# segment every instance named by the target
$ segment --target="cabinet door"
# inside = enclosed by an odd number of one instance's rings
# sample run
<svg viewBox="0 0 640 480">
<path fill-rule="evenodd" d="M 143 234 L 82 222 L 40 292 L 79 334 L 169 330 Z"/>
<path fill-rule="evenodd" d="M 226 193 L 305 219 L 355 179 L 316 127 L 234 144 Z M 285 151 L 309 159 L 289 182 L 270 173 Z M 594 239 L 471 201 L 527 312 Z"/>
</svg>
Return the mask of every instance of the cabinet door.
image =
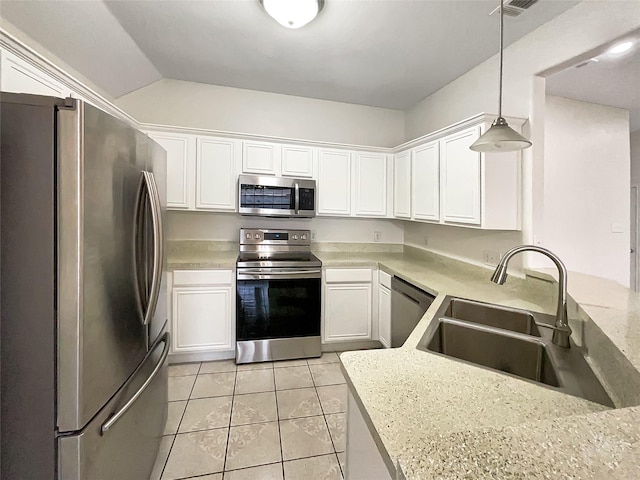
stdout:
<svg viewBox="0 0 640 480">
<path fill-rule="evenodd" d="M 481 154 L 470 150 L 469 146 L 479 137 L 480 127 L 475 126 L 441 140 L 441 171 L 442 206 L 443 218 L 444 222 L 471 224 L 479 225 L 481 221 Z"/>
<path fill-rule="evenodd" d="M 327 342 L 351 340 L 371 340 L 372 304 L 372 284 L 354 284 L 325 284 L 324 301 L 324 318 L 323 341 Z"/>
<path fill-rule="evenodd" d="M 206 351 L 224 351 L 234 349 L 232 328 L 234 315 L 232 311 L 232 286 L 211 286 L 209 287 L 174 287 L 172 295 L 172 328 L 173 332 L 172 349 L 175 353 Z"/>
<path fill-rule="evenodd" d="M 348 216 L 351 212 L 351 153 L 342 151 L 320 150 L 318 161 L 318 214 L 341 216 Z"/>
<path fill-rule="evenodd" d="M 195 209 L 207 210 L 235 211 L 237 200 L 237 160 L 239 156 L 239 142 L 234 140 L 220 139 L 205 137 L 198 137 L 197 142 L 196 171 L 196 192 Z"/>
<path fill-rule="evenodd" d="M 191 135 L 156 133 L 150 133 L 149 137 L 155 141 L 167 151 L 167 207 L 170 209 L 195 209 L 195 137 Z"/>
<path fill-rule="evenodd" d="M 440 194 L 439 163 L 439 147 L 438 142 L 433 142 L 428 144 L 418 147 L 412 151 L 412 204 L 413 218 L 421 220 L 429 220 L 438 221 L 440 217 L 440 209 L 439 198 Z"/>
<path fill-rule="evenodd" d="M 9 52 L 2 51 L 1 56 L 2 66 L 0 74 L 0 84 L 1 90 L 6 92 L 23 93 L 61 97 L 67 97 L 70 93 L 70 89 L 66 88 L 56 80 L 24 61 Z"/>
<path fill-rule="evenodd" d="M 277 165 L 280 161 L 281 157 L 281 149 L 280 145 L 262 142 L 243 141 L 243 156 L 242 161 L 243 169 L 243 173 L 252 173 L 264 175 L 277 175 Z"/>
<path fill-rule="evenodd" d="M 310 147 L 300 146 L 282 145 L 282 176 L 303 177 L 313 177 L 313 172 L 314 148 Z"/>
<path fill-rule="evenodd" d="M 355 191 L 356 197 L 355 214 L 359 216 L 378 217 L 384 217 L 387 213 L 387 156 L 383 154 L 355 153 Z"/>
<path fill-rule="evenodd" d="M 379 338 L 384 347 L 389 348 L 391 345 L 391 292 L 388 287 L 380 286 L 379 291 L 378 306 L 379 304 Z"/>
<path fill-rule="evenodd" d="M 397 218 L 411 218 L 411 153 L 408 151 L 400 153 L 395 156 L 394 169 L 394 216 Z"/>
</svg>

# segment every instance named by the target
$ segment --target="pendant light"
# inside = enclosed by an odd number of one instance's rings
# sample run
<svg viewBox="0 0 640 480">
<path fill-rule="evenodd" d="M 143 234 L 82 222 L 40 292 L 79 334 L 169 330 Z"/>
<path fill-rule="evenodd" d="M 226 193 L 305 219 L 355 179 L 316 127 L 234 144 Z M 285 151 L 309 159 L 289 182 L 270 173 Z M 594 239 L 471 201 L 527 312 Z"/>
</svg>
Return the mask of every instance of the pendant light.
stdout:
<svg viewBox="0 0 640 480">
<path fill-rule="evenodd" d="M 324 7 L 324 0 L 259 0 L 262 5 L 268 14 L 280 24 L 285 27 L 295 29 L 302 27 L 312 21 Z"/>
<path fill-rule="evenodd" d="M 491 127 L 470 146 L 471 150 L 479 152 L 506 152 L 522 150 L 531 146 L 531 142 L 511 128 L 502 116 L 502 101 L 503 67 L 503 0 L 500 0 L 500 40 L 499 63 L 499 89 L 498 118 L 492 123 Z"/>
</svg>

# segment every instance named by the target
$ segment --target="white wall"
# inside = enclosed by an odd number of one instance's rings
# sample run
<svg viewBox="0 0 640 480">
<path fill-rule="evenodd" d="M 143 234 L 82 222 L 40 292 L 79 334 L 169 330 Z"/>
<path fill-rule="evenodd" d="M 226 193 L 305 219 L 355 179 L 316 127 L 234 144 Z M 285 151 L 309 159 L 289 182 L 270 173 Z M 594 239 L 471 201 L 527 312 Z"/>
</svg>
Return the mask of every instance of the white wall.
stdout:
<svg viewBox="0 0 640 480">
<path fill-rule="evenodd" d="M 483 255 L 485 251 L 494 252 L 501 255 L 514 246 L 521 243 L 521 231 L 491 231 L 442 225 L 414 222 L 405 222 L 404 236 L 405 244 L 425 249 L 454 258 L 491 268 L 485 264 Z M 517 256 L 510 263 L 509 267 L 517 270 L 522 266 L 521 257 Z"/>
<path fill-rule="evenodd" d="M 640 185 L 640 129 L 630 133 L 630 144 L 631 166 L 631 185 Z"/>
<path fill-rule="evenodd" d="M 115 104 L 141 122 L 216 130 L 222 131 L 359 145 L 392 147 L 404 142 L 404 115 L 403 111 L 241 89 L 175 80 L 164 79 L 117 99 Z"/>
<path fill-rule="evenodd" d="M 630 176 L 629 115 L 627 110 L 547 95 L 545 117 L 544 218 L 542 244 L 560 256 L 569 270 L 615 280 L 625 286 L 629 285 L 629 261 L 630 208 L 629 195 Z"/>
<path fill-rule="evenodd" d="M 404 244 L 403 222 L 391 220 L 348 218 L 328 218 L 318 217 L 311 219 L 284 219 L 260 217 L 246 217 L 235 214 L 219 214 L 203 212 L 185 212 L 169 211 L 167 221 L 167 235 L 169 240 L 201 240 L 238 241 L 238 233 L 240 228 L 272 228 L 307 229 L 315 232 L 315 242 L 369 243 L 373 243 L 374 231 L 379 231 L 381 235 L 380 243 Z"/>
</svg>

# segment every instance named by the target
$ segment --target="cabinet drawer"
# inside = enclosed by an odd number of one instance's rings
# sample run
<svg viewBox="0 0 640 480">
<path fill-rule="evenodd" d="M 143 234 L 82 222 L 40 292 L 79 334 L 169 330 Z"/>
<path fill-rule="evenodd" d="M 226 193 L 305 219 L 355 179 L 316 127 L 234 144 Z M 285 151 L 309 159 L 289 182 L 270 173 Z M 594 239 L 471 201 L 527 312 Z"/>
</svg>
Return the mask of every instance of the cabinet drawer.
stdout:
<svg viewBox="0 0 640 480">
<path fill-rule="evenodd" d="M 325 270 L 325 283 L 346 283 L 353 282 L 368 283 L 372 282 L 372 270 L 367 268 L 357 269 L 328 269 Z"/>
<path fill-rule="evenodd" d="M 173 285 L 214 285 L 218 284 L 231 285 L 233 282 L 233 270 L 178 270 L 173 272 Z"/>
<path fill-rule="evenodd" d="M 391 287 L 391 275 L 381 270 L 379 272 L 379 284 L 390 289 Z"/>
</svg>

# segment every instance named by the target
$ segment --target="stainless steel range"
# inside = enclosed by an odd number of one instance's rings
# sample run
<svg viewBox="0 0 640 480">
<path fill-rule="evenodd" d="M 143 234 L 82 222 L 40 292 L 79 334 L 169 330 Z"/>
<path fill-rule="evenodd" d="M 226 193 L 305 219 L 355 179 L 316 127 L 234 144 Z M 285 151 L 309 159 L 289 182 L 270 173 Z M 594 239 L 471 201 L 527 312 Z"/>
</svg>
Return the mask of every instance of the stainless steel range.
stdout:
<svg viewBox="0 0 640 480">
<path fill-rule="evenodd" d="M 314 357 L 321 356 L 321 262 L 310 250 L 310 230 L 240 229 L 240 251 L 237 264 L 236 363 L 244 363 Z"/>
</svg>

